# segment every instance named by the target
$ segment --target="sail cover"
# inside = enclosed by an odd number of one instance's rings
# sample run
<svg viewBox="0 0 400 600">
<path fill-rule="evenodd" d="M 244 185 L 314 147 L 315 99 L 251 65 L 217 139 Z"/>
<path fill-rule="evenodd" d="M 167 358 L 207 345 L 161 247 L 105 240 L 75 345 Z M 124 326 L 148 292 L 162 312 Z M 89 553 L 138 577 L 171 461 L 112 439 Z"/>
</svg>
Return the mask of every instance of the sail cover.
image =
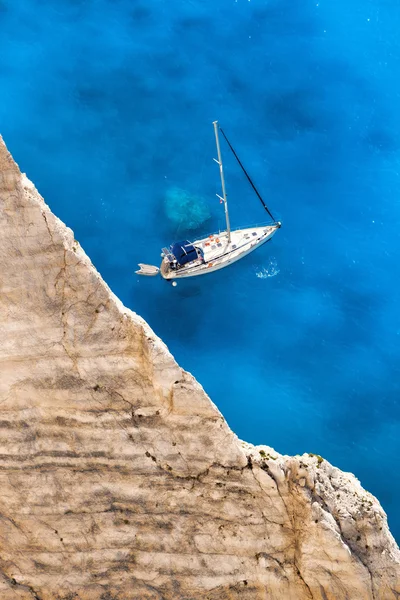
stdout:
<svg viewBox="0 0 400 600">
<path fill-rule="evenodd" d="M 189 262 L 193 261 L 198 257 L 197 252 L 194 246 L 187 240 L 182 241 L 174 243 L 171 247 L 171 251 L 180 266 L 182 266 Z"/>
</svg>

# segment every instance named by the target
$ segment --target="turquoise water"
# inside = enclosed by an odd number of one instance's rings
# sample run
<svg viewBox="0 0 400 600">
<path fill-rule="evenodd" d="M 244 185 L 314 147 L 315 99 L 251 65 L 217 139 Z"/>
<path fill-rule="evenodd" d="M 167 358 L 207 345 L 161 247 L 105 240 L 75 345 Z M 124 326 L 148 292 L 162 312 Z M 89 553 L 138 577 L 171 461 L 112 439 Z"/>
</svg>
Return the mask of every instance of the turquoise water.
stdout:
<svg viewBox="0 0 400 600">
<path fill-rule="evenodd" d="M 0 130 L 14 156 L 45 197 L 54 212 L 68 224 L 107 282 L 126 304 L 142 315 L 165 341 L 182 366 L 198 377 L 239 437 L 255 443 L 267 443 L 283 453 L 315 452 L 357 475 L 365 487 L 377 495 L 389 515 L 391 530 L 400 538 L 398 457 L 400 450 L 399 431 L 400 287 L 399 283 L 400 151 L 400 40 L 400 9 L 397 0 L 313 0 L 221 0 L 218 4 L 209 0 L 61 0 L 53 4 L 41 0 L 0 0 Z M 284 223 L 272 242 L 228 269 L 172 287 L 161 280 L 134 276 L 137 261 L 159 264 L 161 246 L 194 233 L 166 217 L 164 201 L 169 189 L 177 186 L 209 203 L 211 218 L 195 235 L 224 226 L 223 212 L 214 192 L 220 192 L 211 121 L 218 118 L 271 208 Z M 266 214 L 230 155 L 226 154 L 226 174 L 232 225 L 241 226 L 265 220 Z"/>
</svg>

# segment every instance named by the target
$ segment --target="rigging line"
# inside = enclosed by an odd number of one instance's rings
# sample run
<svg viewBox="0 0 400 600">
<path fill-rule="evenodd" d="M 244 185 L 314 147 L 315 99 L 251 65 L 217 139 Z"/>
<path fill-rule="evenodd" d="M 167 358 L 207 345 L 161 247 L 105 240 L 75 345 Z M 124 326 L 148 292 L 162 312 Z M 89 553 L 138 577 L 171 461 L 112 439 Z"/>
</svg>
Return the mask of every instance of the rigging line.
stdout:
<svg viewBox="0 0 400 600">
<path fill-rule="evenodd" d="M 219 128 L 228 145 L 235 157 L 247 178 L 252 187 L 260 200 L 265 209 L 275 223 L 275 219 L 262 198 L 255 186 L 240 160 L 234 149 L 230 143 L 224 132 L 220 126 Z"/>
</svg>

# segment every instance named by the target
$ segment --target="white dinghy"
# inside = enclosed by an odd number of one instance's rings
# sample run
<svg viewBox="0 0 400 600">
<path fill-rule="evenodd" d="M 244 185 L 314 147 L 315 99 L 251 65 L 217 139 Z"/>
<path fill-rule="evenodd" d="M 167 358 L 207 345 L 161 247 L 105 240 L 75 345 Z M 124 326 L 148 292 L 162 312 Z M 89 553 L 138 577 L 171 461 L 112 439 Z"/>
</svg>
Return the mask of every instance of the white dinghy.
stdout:
<svg viewBox="0 0 400 600">
<path fill-rule="evenodd" d="M 234 263 L 270 240 L 277 230 L 281 227 L 281 223 L 275 220 L 254 185 L 226 136 L 216 120 L 214 126 L 218 158 L 213 160 L 219 164 L 222 188 L 222 196 L 216 194 L 224 205 L 226 221 L 226 230 L 217 234 L 212 234 L 206 237 L 192 242 L 185 240 L 173 244 L 168 248 L 162 248 L 162 262 L 160 268 L 151 265 L 139 264 L 140 269 L 135 272 L 141 275 L 153 276 L 160 273 L 163 278 L 169 280 L 195 276 L 213 272 Z M 272 220 L 270 224 L 263 226 L 248 227 L 241 229 L 231 230 L 219 138 L 219 130 L 221 132 L 255 192 Z"/>
</svg>

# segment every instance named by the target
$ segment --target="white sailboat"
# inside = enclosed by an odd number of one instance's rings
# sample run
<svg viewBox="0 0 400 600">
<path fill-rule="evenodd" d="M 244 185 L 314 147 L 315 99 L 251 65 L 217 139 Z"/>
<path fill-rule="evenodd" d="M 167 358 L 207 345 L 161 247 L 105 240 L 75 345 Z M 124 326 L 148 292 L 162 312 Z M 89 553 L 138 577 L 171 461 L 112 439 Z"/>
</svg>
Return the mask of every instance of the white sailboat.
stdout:
<svg viewBox="0 0 400 600">
<path fill-rule="evenodd" d="M 232 264 L 258 248 L 270 240 L 277 230 L 281 227 L 281 223 L 275 220 L 254 185 L 239 159 L 237 155 L 217 121 L 214 121 L 214 128 L 218 159 L 214 159 L 219 166 L 222 186 L 222 196 L 216 194 L 224 206 L 226 221 L 226 230 L 192 242 L 185 240 L 173 244 L 168 248 L 162 248 L 162 262 L 160 268 L 150 265 L 139 263 L 139 269 L 136 274 L 151 276 L 159 274 L 165 279 L 172 280 L 206 274 L 220 269 Z M 270 224 L 263 226 L 248 227 L 241 229 L 231 230 L 222 159 L 219 138 L 219 130 L 221 132 L 250 183 L 272 220 Z"/>
</svg>

